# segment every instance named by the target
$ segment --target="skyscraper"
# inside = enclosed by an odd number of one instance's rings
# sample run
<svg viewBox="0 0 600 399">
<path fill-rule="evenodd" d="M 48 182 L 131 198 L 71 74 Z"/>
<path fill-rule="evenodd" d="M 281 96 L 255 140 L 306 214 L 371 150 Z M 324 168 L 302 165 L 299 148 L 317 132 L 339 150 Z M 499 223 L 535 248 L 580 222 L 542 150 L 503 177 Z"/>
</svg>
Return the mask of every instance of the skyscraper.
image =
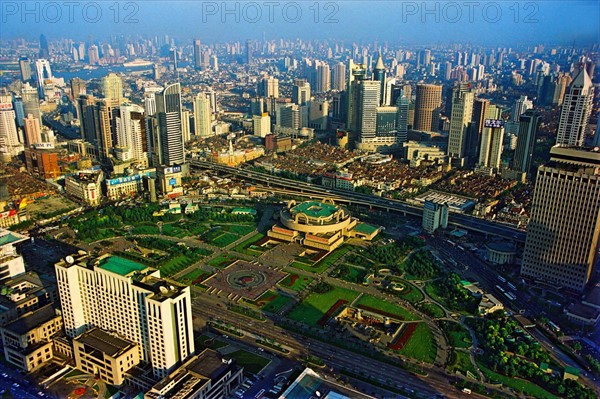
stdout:
<svg viewBox="0 0 600 399">
<path fill-rule="evenodd" d="M 319 93 L 326 92 L 330 90 L 330 80 L 331 74 L 329 66 L 327 63 L 321 63 L 317 68 L 317 83 L 316 92 Z"/>
<path fill-rule="evenodd" d="M 246 43 L 246 62 L 249 66 L 250 65 L 253 63 L 253 47 L 252 42 L 251 40 L 247 40 Z"/>
<path fill-rule="evenodd" d="M 592 108 L 592 103 L 594 95 L 594 88 L 591 80 L 585 68 L 582 67 L 566 92 L 562 106 L 557 135 L 556 144 L 576 146 L 582 146 L 583 144 L 586 130 Z"/>
<path fill-rule="evenodd" d="M 197 70 L 202 68 L 201 49 L 201 40 L 199 39 L 195 39 L 194 42 L 194 66 Z"/>
<path fill-rule="evenodd" d="M 416 93 L 414 127 L 415 130 L 431 131 L 438 131 L 439 118 L 442 94 L 442 85 L 426 84 L 417 84 Z"/>
<path fill-rule="evenodd" d="M 120 258 L 107 255 L 94 259 L 87 255 L 78 255 L 62 260 L 55 265 L 57 283 L 66 335 L 74 338 L 95 327 L 108 331 L 114 331 L 137 344 L 140 358 L 151 366 L 155 378 L 163 378 L 181 362 L 194 352 L 194 344 L 192 322 L 190 288 L 174 286 L 160 278 L 160 272 L 137 263 Z"/>
<path fill-rule="evenodd" d="M 86 93 L 86 81 L 82 79 L 78 78 L 74 78 L 70 80 L 71 92 L 73 99 L 75 99 L 79 98 L 79 96 L 87 94 Z"/>
<path fill-rule="evenodd" d="M 265 77 L 259 81 L 257 89 L 257 95 L 264 97 L 272 97 L 279 98 L 279 79 L 272 77 Z"/>
<path fill-rule="evenodd" d="M 50 56 L 48 42 L 46 37 L 43 33 L 42 35 L 41 33 L 39 43 L 40 41 L 39 58 L 47 58 Z"/>
<path fill-rule="evenodd" d="M 2 95 L 0 98 L 0 149 L 11 155 L 16 155 L 14 148 L 19 145 L 17 130 L 15 119 L 15 112 L 12 105 L 12 97 L 7 95 Z"/>
<path fill-rule="evenodd" d="M 381 54 L 379 52 L 377 61 L 375 66 L 373 70 L 373 80 L 380 82 L 380 98 L 379 103 L 380 105 L 384 104 L 386 84 L 386 73 Z"/>
<path fill-rule="evenodd" d="M 98 147 L 98 141 L 96 131 L 96 115 L 95 111 L 96 101 L 95 97 L 91 95 L 81 95 L 76 101 L 78 117 L 80 121 L 80 133 L 83 140 Z"/>
<path fill-rule="evenodd" d="M 32 77 L 32 73 L 30 60 L 26 57 L 21 57 L 19 60 L 19 65 L 21 76 L 22 81 L 24 82 L 30 80 Z"/>
<path fill-rule="evenodd" d="M 199 137 L 207 137 L 212 134 L 211 125 L 211 116 L 210 99 L 207 93 L 201 92 L 194 99 L 193 107 L 194 117 L 194 127 L 195 135 Z"/>
<path fill-rule="evenodd" d="M 529 176 L 532 158 L 536 139 L 536 135 L 541 121 L 541 116 L 532 109 L 528 109 L 524 114 L 520 116 L 519 125 L 519 129 L 517 141 L 517 145 L 513 161 L 513 169 L 519 171 L 524 172 Z"/>
<path fill-rule="evenodd" d="M 396 103 L 398 108 L 397 113 L 397 123 L 396 121 L 397 129 L 397 141 L 400 143 L 406 143 L 408 136 L 408 124 L 410 105 L 410 100 L 405 96 L 403 95 L 398 98 Z"/>
<path fill-rule="evenodd" d="M 533 197 L 531 218 L 529 223 L 521 270 L 521 275 L 575 291 L 582 292 L 589 280 L 598 254 L 598 245 L 600 233 L 600 152 L 586 150 L 579 148 L 567 148 L 556 146 L 551 149 L 550 162 L 538 169 Z"/>
<path fill-rule="evenodd" d="M 356 85 L 352 89 L 356 91 L 357 96 L 357 100 L 355 104 L 356 109 L 358 136 L 359 142 L 368 142 L 374 140 L 377 134 L 377 107 L 379 106 L 380 96 L 380 82 L 376 81 L 363 80 L 352 82 Z"/>
<path fill-rule="evenodd" d="M 91 65 L 97 65 L 99 61 L 99 51 L 97 46 L 95 45 L 91 45 L 88 49 L 88 63 Z"/>
<path fill-rule="evenodd" d="M 452 101 L 450 120 L 450 125 L 448 145 L 448 155 L 453 158 L 462 160 L 467 156 L 468 140 L 469 131 L 473 113 L 474 94 L 470 89 L 469 83 L 459 83 L 454 85 L 451 103 Z"/>
<path fill-rule="evenodd" d="M 351 147 L 354 147 L 359 138 L 358 133 L 359 129 L 359 123 L 356 104 L 358 100 L 358 94 L 357 89 L 361 82 L 366 79 L 366 67 L 362 64 L 355 64 L 352 59 L 349 60 L 348 75 L 348 81 L 346 93 L 346 127 L 348 131 L 348 142 Z"/>
<path fill-rule="evenodd" d="M 100 158 L 104 161 L 108 160 L 110 157 L 116 140 L 113 125 L 113 111 L 119 106 L 119 102 L 114 99 L 103 98 L 97 100 L 93 110 L 94 114 L 94 119 L 96 138 L 96 144 Z"/>
<path fill-rule="evenodd" d="M 53 77 L 49 61 L 46 59 L 38 59 L 35 64 L 36 66 L 36 76 L 39 98 L 44 98 L 44 86 L 45 80 L 49 79 L 53 79 Z"/>
<path fill-rule="evenodd" d="M 338 91 L 342 91 L 346 90 L 346 65 L 340 61 L 338 64 L 336 64 L 333 70 L 333 89 Z"/>
<path fill-rule="evenodd" d="M 28 146 L 42 142 L 41 135 L 41 130 L 40 121 L 31 114 L 28 114 L 24 120 L 25 144 Z"/>
<path fill-rule="evenodd" d="M 42 118 L 40 109 L 39 94 L 38 90 L 30 85 L 27 81 L 22 87 L 22 95 L 24 111 L 24 115 L 31 114 L 40 120 Z"/>
<path fill-rule="evenodd" d="M 107 99 L 114 100 L 119 104 L 122 100 L 123 96 L 123 92 L 122 79 L 117 74 L 111 73 L 106 76 L 102 78 L 102 82 L 101 89 L 103 97 Z"/>
<path fill-rule="evenodd" d="M 494 119 L 485 119 L 481 141 L 481 145 L 479 159 L 479 166 L 486 169 L 491 173 L 498 169 L 500 167 L 501 157 L 503 146 L 504 132 L 503 121 Z"/>
<path fill-rule="evenodd" d="M 304 79 L 296 79 L 292 88 L 292 102 L 299 105 L 303 105 L 310 101 L 311 96 L 311 92 L 309 83 Z"/>
<path fill-rule="evenodd" d="M 159 162 L 163 165 L 171 166 L 181 164 L 185 162 L 184 148 L 181 115 L 182 108 L 181 103 L 181 91 L 179 82 L 166 87 L 162 92 L 156 94 L 156 112 L 159 131 L 160 153 L 159 158 Z"/>
<path fill-rule="evenodd" d="M 533 102 L 526 97 L 528 96 L 521 96 L 515 103 L 512 114 L 512 121 L 515 122 L 519 122 L 520 120 L 520 116 L 523 114 L 529 109 L 533 108 Z"/>
<path fill-rule="evenodd" d="M 113 125 L 115 129 L 116 142 L 114 143 L 116 150 L 117 158 L 122 157 L 121 161 L 133 161 L 144 167 L 148 166 L 149 162 L 149 147 L 146 126 L 144 108 L 141 106 L 133 104 L 120 104 L 113 112 Z"/>
</svg>

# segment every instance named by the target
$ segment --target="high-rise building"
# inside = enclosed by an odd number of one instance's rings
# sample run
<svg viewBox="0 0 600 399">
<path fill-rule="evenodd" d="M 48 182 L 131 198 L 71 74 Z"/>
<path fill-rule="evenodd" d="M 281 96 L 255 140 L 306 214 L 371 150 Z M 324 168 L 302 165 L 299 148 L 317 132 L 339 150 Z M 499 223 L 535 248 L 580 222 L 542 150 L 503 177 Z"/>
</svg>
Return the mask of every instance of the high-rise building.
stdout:
<svg viewBox="0 0 600 399">
<path fill-rule="evenodd" d="M 22 97 L 13 94 L 12 97 L 12 102 L 16 117 L 17 127 L 23 128 L 24 126 L 24 120 L 26 115 L 24 110 L 24 106 Z"/>
<path fill-rule="evenodd" d="M 292 88 L 292 102 L 299 105 L 305 105 L 309 100 L 310 102 L 311 94 L 310 84 L 304 79 L 296 79 Z"/>
<path fill-rule="evenodd" d="M 28 146 L 42 142 L 40 121 L 31 114 L 28 114 L 24 120 L 25 144 Z"/>
<path fill-rule="evenodd" d="M 317 68 L 317 79 L 316 92 L 319 93 L 326 92 L 330 90 L 330 80 L 331 74 L 329 65 L 326 63 L 321 63 Z"/>
<path fill-rule="evenodd" d="M 16 148 L 19 144 L 18 134 L 16 124 L 16 116 L 13 108 L 11 96 L 5 95 L 0 96 L 0 149 L 11 155 L 17 155 Z"/>
<path fill-rule="evenodd" d="M 257 95 L 264 97 L 270 97 L 279 98 L 279 79 L 272 77 L 265 77 L 259 81 L 257 89 Z"/>
<path fill-rule="evenodd" d="M 55 265 L 57 283 L 60 299 L 65 331 L 68 337 L 75 338 L 96 327 L 106 331 L 116 332 L 137 345 L 140 359 L 150 365 L 155 378 L 163 378 L 194 352 L 194 346 L 190 291 L 189 287 L 178 287 L 160 278 L 160 272 L 143 265 L 121 258 L 106 255 L 95 259 L 86 254 L 67 257 Z"/>
<path fill-rule="evenodd" d="M 479 157 L 479 166 L 488 170 L 492 173 L 500 168 L 501 157 L 503 148 L 504 130 L 503 121 L 494 119 L 485 119 L 481 140 L 481 145 Z"/>
<path fill-rule="evenodd" d="M 358 135 L 358 139 L 360 143 L 372 141 L 377 137 L 377 109 L 380 99 L 380 82 L 374 81 L 363 80 L 353 82 L 353 89 L 356 94 L 355 111 L 357 118 L 356 127 Z"/>
<path fill-rule="evenodd" d="M 566 90 L 571 81 L 571 79 L 569 75 L 565 73 L 560 73 L 556 78 L 552 101 L 552 105 L 561 106 L 566 92 Z"/>
<path fill-rule="evenodd" d="M 82 95 L 86 95 L 87 93 L 86 85 L 86 81 L 82 79 L 78 78 L 73 78 L 70 82 L 71 90 L 71 94 L 73 99 L 77 99 Z"/>
<path fill-rule="evenodd" d="M 115 129 L 116 142 L 114 143 L 116 156 L 119 161 L 133 161 L 141 166 L 146 167 L 149 163 L 149 149 L 144 110 L 143 106 L 132 104 L 120 104 L 113 112 L 113 125 Z"/>
<path fill-rule="evenodd" d="M 195 39 L 194 42 L 194 54 L 193 52 L 194 58 L 194 66 L 197 70 L 202 68 L 201 49 L 201 40 L 199 39 Z"/>
<path fill-rule="evenodd" d="M 249 66 L 250 65 L 253 63 L 253 44 L 251 40 L 247 40 L 246 43 L 246 62 Z"/>
<path fill-rule="evenodd" d="M 210 99 L 207 93 L 201 92 L 195 97 L 193 105 L 194 119 L 194 132 L 197 137 L 207 137 L 212 135 L 211 122 L 211 114 Z"/>
<path fill-rule="evenodd" d="M 520 116 L 525 113 L 528 109 L 532 109 L 533 107 L 533 102 L 526 97 L 528 96 L 521 96 L 515 103 L 512 114 L 512 121 L 515 122 L 519 122 L 520 120 Z"/>
<path fill-rule="evenodd" d="M 21 57 L 19 60 L 19 66 L 20 70 L 21 78 L 23 82 L 28 81 L 32 78 L 32 73 L 30 60 L 26 57 Z"/>
<path fill-rule="evenodd" d="M 426 84 L 417 84 L 416 91 L 414 126 L 414 130 L 431 131 L 438 131 L 440 110 L 442 102 L 442 85 Z"/>
<path fill-rule="evenodd" d="M 386 85 L 386 72 L 382 57 L 380 52 L 375 66 L 373 70 L 373 80 L 380 82 L 380 99 L 379 103 L 380 105 L 384 104 Z"/>
<path fill-rule="evenodd" d="M 101 90 L 104 98 L 117 101 L 120 104 L 123 98 L 123 90 L 122 81 L 121 77 L 113 73 L 111 73 L 106 76 L 102 78 Z"/>
<path fill-rule="evenodd" d="M 396 104 L 398 109 L 397 112 L 397 123 L 396 121 L 397 129 L 397 140 L 399 143 L 403 143 L 407 142 L 408 138 L 408 132 L 410 104 L 410 100 L 406 96 L 402 95 L 397 100 Z"/>
<path fill-rule="evenodd" d="M 426 66 L 430 64 L 431 62 L 431 50 L 427 49 L 426 49 L 419 51 L 417 54 L 417 66 Z"/>
<path fill-rule="evenodd" d="M 594 88 L 591 80 L 585 68 L 582 67 L 566 92 L 562 106 L 557 135 L 556 144 L 576 146 L 583 146 L 585 134 L 592 108 L 592 103 L 594 95 Z"/>
<path fill-rule="evenodd" d="M 583 291 L 591 276 L 598 254 L 598 247 L 600 232 L 600 151 L 577 148 L 556 146 L 551 149 L 550 162 L 538 169 L 533 197 L 531 218 L 529 223 L 521 270 L 523 276 L 542 281 L 577 292 Z"/>
<path fill-rule="evenodd" d="M 31 114 L 40 120 L 42 119 L 40 108 L 39 93 L 37 89 L 27 82 L 23 84 L 21 92 L 23 103 L 24 115 Z"/>
<path fill-rule="evenodd" d="M 424 230 L 431 234 L 432 234 L 440 227 L 445 229 L 448 225 L 448 221 L 449 209 L 448 204 L 444 202 L 439 202 L 428 200 L 426 200 L 424 204 L 423 211 L 422 226 Z"/>
<path fill-rule="evenodd" d="M 346 90 L 346 64 L 340 62 L 334 66 L 333 73 L 333 90 L 342 91 Z"/>
<path fill-rule="evenodd" d="M 253 115 L 253 125 L 254 135 L 263 138 L 270 134 L 271 134 L 271 119 L 268 113 L 264 113 L 261 115 Z"/>
<path fill-rule="evenodd" d="M 46 37 L 43 33 L 42 35 L 41 33 L 39 42 L 40 44 L 39 54 L 39 58 L 49 58 L 50 55 L 49 50 L 48 42 Z"/>
<path fill-rule="evenodd" d="M 467 155 L 469 132 L 473 114 L 474 93 L 470 89 L 470 84 L 466 83 L 459 83 L 454 85 L 451 103 L 450 126 L 448 144 L 448 155 L 453 158 L 463 160 Z"/>
<path fill-rule="evenodd" d="M 44 84 L 47 79 L 53 79 L 52 70 L 51 72 L 50 62 L 46 59 L 38 59 L 35 64 L 36 68 L 36 76 L 39 98 L 44 98 L 44 89 L 43 91 Z"/>
<path fill-rule="evenodd" d="M 76 101 L 78 117 L 80 121 L 80 130 L 81 138 L 85 141 L 95 145 L 96 149 L 98 146 L 98 142 L 96 130 L 96 115 L 95 111 L 96 101 L 95 97 L 91 95 L 81 95 Z"/>
<path fill-rule="evenodd" d="M 94 45 L 90 45 L 88 49 L 88 63 L 91 65 L 97 65 L 99 62 L 99 53 L 98 46 Z"/>
<path fill-rule="evenodd" d="M 171 166 L 181 164 L 185 162 L 183 135 L 181 121 L 181 113 L 182 109 L 181 102 L 181 91 L 180 84 L 176 83 L 168 86 L 161 92 L 156 94 L 157 118 L 158 126 L 159 130 L 160 152 L 159 162 L 163 165 Z"/>
<path fill-rule="evenodd" d="M 520 116 L 519 125 L 519 130 L 517 140 L 517 144 L 513 161 L 513 169 L 521 172 L 525 172 L 529 176 L 537 132 L 541 121 L 541 116 L 532 109 L 528 109 L 524 114 Z"/>
<path fill-rule="evenodd" d="M 346 125 L 348 136 L 348 142 L 351 147 L 355 146 L 359 138 L 358 132 L 360 131 L 357 111 L 358 93 L 358 87 L 362 81 L 366 79 L 366 68 L 364 64 L 355 64 L 351 58 L 349 61 L 348 74 L 348 81 L 346 95 Z"/>
</svg>

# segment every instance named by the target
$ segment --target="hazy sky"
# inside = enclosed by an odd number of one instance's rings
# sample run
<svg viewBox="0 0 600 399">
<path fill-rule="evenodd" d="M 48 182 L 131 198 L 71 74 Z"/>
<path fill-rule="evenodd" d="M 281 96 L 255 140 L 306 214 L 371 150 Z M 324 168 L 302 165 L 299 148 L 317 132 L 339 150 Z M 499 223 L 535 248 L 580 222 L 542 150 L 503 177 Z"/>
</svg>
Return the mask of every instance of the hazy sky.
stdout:
<svg viewBox="0 0 600 399">
<path fill-rule="evenodd" d="M 86 39 L 90 36 L 101 39 L 111 34 L 169 35 L 181 39 L 199 38 L 206 42 L 268 38 L 331 38 L 351 41 L 374 40 L 412 44 L 429 44 L 454 42 L 509 45 L 540 43 L 587 44 L 600 42 L 600 0 L 578 0 L 516 1 L 512 0 L 418 1 L 393 0 L 389 1 L 286 1 L 173 1 L 139 0 L 135 1 L 101 0 L 36 1 L 0 0 L 1 9 L 0 32 L 2 38 L 24 37 L 35 39 L 43 32 L 50 39 L 65 37 Z"/>
</svg>

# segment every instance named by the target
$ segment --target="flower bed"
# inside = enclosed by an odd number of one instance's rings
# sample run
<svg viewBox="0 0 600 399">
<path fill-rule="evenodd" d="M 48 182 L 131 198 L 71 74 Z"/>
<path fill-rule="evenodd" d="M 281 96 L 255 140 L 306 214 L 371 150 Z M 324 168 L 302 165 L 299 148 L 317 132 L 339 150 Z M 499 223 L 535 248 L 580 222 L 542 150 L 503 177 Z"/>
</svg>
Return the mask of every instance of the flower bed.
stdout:
<svg viewBox="0 0 600 399">
<path fill-rule="evenodd" d="M 417 328 L 417 323 L 408 323 L 404 328 L 402 332 L 396 340 L 392 343 L 387 345 L 389 348 L 395 350 L 401 350 L 408 342 L 414 333 Z"/>
</svg>

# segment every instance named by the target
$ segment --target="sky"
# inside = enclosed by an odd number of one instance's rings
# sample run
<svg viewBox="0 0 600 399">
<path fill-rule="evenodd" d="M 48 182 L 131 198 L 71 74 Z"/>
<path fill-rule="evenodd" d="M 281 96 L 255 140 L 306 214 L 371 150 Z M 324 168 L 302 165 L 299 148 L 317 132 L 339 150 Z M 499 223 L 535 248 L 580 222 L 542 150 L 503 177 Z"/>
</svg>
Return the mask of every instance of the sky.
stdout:
<svg viewBox="0 0 600 399">
<path fill-rule="evenodd" d="M 332 38 L 351 42 L 372 41 L 407 44 L 469 43 L 478 45 L 565 44 L 585 45 L 600 42 L 600 0 L 542 1 L 495 0 L 422 1 L 395 0 L 385 1 L 315 1 L 311 0 L 221 1 L 96 0 L 38 1 L 0 0 L 0 38 L 5 39 L 23 37 L 34 40 L 43 32 L 50 40 L 65 37 L 81 40 L 105 38 L 112 34 L 139 35 L 151 36 L 168 34 L 185 42 L 198 37 L 205 43 L 252 39 L 296 39 L 317 39 Z"/>
</svg>

